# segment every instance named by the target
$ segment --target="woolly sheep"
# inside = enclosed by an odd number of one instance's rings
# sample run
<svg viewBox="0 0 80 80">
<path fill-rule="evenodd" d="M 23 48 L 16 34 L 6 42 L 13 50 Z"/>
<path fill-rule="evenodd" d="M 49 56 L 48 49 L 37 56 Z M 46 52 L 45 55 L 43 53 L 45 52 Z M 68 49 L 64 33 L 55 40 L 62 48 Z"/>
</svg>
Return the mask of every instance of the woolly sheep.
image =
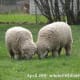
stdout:
<svg viewBox="0 0 80 80">
<path fill-rule="evenodd" d="M 72 34 L 70 26 L 66 23 L 64 22 L 55 22 L 50 24 L 49 24 L 40 29 L 39 34 L 38 32 L 37 46 L 38 50 L 38 54 L 39 58 L 43 58 L 48 56 L 48 52 L 51 51 L 52 52 L 52 56 L 56 56 L 60 55 L 60 53 L 63 47 L 65 48 L 66 54 L 67 56 L 70 55 L 71 51 L 72 42 L 73 42 L 72 38 Z"/>
<path fill-rule="evenodd" d="M 15 26 L 17 27 L 13 27 L 9 29 L 8 29 L 5 35 L 5 42 L 8 50 L 10 54 L 11 58 L 18 59 L 31 59 L 33 54 L 34 54 L 36 50 L 36 46 L 34 42 L 33 41 L 32 33 L 27 29 L 23 28 L 19 26 Z"/>
</svg>

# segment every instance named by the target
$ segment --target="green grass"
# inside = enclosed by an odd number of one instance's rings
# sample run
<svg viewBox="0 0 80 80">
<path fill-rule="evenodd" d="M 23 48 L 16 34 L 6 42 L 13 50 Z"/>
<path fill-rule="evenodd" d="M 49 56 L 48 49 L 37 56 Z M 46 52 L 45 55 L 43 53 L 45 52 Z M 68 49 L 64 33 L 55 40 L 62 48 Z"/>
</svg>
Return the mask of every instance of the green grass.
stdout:
<svg viewBox="0 0 80 80">
<path fill-rule="evenodd" d="M 39 60 L 37 56 L 37 55 L 32 58 L 34 59 L 30 60 L 20 60 L 22 61 L 15 60 L 11 60 L 8 53 L 7 48 L 6 50 L 4 39 L 6 30 L 14 25 L 0 25 L 0 80 L 76 80 L 80 80 L 80 77 L 78 78 L 79 77 L 75 78 L 64 78 L 66 77 L 60 78 L 53 78 L 55 77 L 50 78 L 49 75 L 52 74 L 69 74 L 67 73 L 72 74 L 80 74 L 80 26 L 74 26 L 70 27 L 72 28 L 73 37 L 74 41 L 73 39 L 74 42 L 72 48 L 72 53 L 70 57 L 65 56 L 65 54 L 63 50 L 62 53 L 60 57 L 58 57 L 54 58 L 50 56 L 46 59 Z M 37 36 L 37 34 L 39 30 L 42 26 L 43 25 L 23 25 L 23 27 L 25 27 L 29 29 L 29 31 L 30 29 L 33 35 L 35 43 L 36 42 Z M 40 74 L 46 74 L 46 77 L 39 78 Z M 28 76 L 28 74 L 32 74 L 33 76 L 32 78 L 30 79 Z M 35 77 L 34 76 L 35 75 L 37 74 L 38 76 L 37 78 Z"/>
<path fill-rule="evenodd" d="M 36 23 L 36 16 L 35 15 L 23 14 L 0 14 L 0 22 L 20 22 L 18 23 L 23 22 L 32 23 Z M 47 19 L 43 16 L 42 15 L 38 15 L 37 17 L 38 23 L 46 23 L 47 21 Z"/>
</svg>

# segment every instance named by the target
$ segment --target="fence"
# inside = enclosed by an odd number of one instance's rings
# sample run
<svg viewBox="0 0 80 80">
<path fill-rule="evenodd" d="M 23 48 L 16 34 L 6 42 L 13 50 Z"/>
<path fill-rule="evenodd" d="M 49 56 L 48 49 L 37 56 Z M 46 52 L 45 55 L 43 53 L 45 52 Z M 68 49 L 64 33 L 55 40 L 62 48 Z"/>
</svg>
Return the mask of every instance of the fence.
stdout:
<svg viewBox="0 0 80 80">
<path fill-rule="evenodd" d="M 0 0 L 0 20 L 1 18 L 0 22 L 6 22 L 4 20 L 6 20 L 7 24 L 9 22 L 10 24 L 11 20 L 8 19 L 11 18 L 13 19 L 12 22 L 13 23 L 17 21 L 19 22 L 20 20 L 21 18 L 19 17 L 22 17 L 23 21 L 22 19 L 21 21 L 23 22 L 24 21 L 25 24 L 26 22 L 29 23 L 27 22 L 34 23 L 40 23 L 44 21 L 41 21 L 40 17 L 41 19 L 41 15 L 37 15 L 40 14 L 39 10 L 35 4 L 33 0 Z M 4 16 L 4 19 L 3 18 L 2 16 Z"/>
</svg>

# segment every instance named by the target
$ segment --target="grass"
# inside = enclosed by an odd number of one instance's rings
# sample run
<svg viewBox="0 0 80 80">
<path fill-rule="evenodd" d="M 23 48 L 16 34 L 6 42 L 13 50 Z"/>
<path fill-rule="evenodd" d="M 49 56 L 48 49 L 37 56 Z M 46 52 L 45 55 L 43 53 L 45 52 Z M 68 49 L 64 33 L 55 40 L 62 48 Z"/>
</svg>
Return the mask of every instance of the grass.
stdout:
<svg viewBox="0 0 80 80">
<path fill-rule="evenodd" d="M 35 15 L 23 14 L 0 14 L 0 22 L 20 22 L 18 23 L 23 22 L 32 23 L 36 23 L 36 16 Z M 46 23 L 47 21 L 47 20 L 44 16 L 38 15 L 37 16 L 37 22 L 40 23 Z"/>
<path fill-rule="evenodd" d="M 57 80 L 80 80 L 80 77 L 72 78 L 67 78 L 69 77 L 65 78 L 66 77 L 60 78 L 56 78 L 52 77 L 51 79 L 50 75 L 57 74 L 80 74 L 80 26 L 74 25 L 76 26 L 71 26 L 73 35 L 74 42 L 72 48 L 72 53 L 70 57 L 65 56 L 64 51 L 62 51 L 62 53 L 60 57 L 54 58 L 49 56 L 47 59 L 39 60 L 37 57 L 37 55 L 32 58 L 34 59 L 30 60 L 23 60 L 19 61 L 15 60 L 11 60 L 8 54 L 8 52 L 5 46 L 5 44 L 4 39 L 6 30 L 11 27 L 15 25 L 0 25 L 0 80 L 54 80 L 52 79 Z M 39 29 L 43 26 L 41 25 L 23 25 L 23 27 L 25 27 L 29 29 L 29 31 L 30 29 L 33 35 L 35 43 L 36 42 L 37 36 Z M 37 75 L 38 77 L 35 76 Z"/>
</svg>

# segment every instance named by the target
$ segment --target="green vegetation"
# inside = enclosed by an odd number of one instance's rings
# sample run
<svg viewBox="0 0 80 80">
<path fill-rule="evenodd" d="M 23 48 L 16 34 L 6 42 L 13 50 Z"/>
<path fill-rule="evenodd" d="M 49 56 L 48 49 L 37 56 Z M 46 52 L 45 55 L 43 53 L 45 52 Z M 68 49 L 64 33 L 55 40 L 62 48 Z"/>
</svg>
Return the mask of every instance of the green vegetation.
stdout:
<svg viewBox="0 0 80 80">
<path fill-rule="evenodd" d="M 59 57 L 54 58 L 50 56 L 46 59 L 40 60 L 38 59 L 37 55 L 34 56 L 32 60 L 20 60 L 22 61 L 15 60 L 11 60 L 8 53 L 7 48 L 6 50 L 4 39 L 6 30 L 14 25 L 0 25 L 0 80 L 76 80 L 80 80 L 80 76 L 76 78 L 70 78 L 66 77 L 68 78 L 62 77 L 64 78 L 59 78 L 49 77 L 50 74 L 80 74 L 80 26 L 71 26 L 73 35 L 73 40 L 74 38 L 73 42 L 74 41 L 72 49 L 72 53 L 70 57 L 65 56 L 64 51 L 63 49 L 61 56 Z M 33 35 L 35 43 L 36 42 L 37 36 L 39 29 L 43 26 L 41 25 L 23 25 L 23 27 L 25 27 L 29 29 L 29 31 L 30 29 Z M 36 79 L 36 76 L 31 78 L 31 79 L 28 76 L 28 74 L 32 74 L 34 75 L 38 74 L 39 75 Z M 45 76 L 41 78 L 41 76 L 39 79 L 40 74 L 45 74 L 47 75 L 43 75 Z"/>
<path fill-rule="evenodd" d="M 35 15 L 23 14 L 0 14 L 0 22 L 17 22 L 22 23 L 20 22 L 32 23 L 36 23 L 36 16 Z M 40 15 L 37 15 L 37 22 L 40 23 L 46 23 L 47 21 L 47 20 L 44 16 Z"/>
</svg>

